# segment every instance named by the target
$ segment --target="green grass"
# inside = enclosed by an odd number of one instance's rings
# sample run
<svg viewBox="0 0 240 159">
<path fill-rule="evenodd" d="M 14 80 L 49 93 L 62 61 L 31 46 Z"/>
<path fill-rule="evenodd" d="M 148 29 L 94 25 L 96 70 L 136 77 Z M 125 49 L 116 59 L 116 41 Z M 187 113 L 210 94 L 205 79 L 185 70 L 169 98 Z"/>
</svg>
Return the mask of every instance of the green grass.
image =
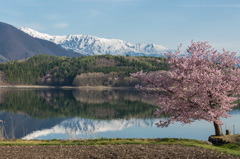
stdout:
<svg viewBox="0 0 240 159">
<path fill-rule="evenodd" d="M 116 138 L 114 139 L 101 138 L 97 139 L 79 140 L 59 140 L 55 139 L 51 140 L 18 140 L 20 139 L 12 140 L 0 140 L 0 145 L 13 145 L 11 146 L 20 145 L 109 145 L 130 144 L 160 144 L 158 145 L 167 144 L 174 144 L 188 146 L 194 146 L 212 150 L 226 153 L 235 155 L 240 156 L 240 145 L 238 144 L 227 144 L 219 146 L 210 144 L 204 141 L 187 139 L 176 139 L 172 138 L 154 139 L 122 139 Z"/>
<path fill-rule="evenodd" d="M 212 137 L 225 140 L 230 142 L 231 143 L 238 145 L 240 145 L 240 134 L 236 134 L 234 135 L 230 135 L 216 136 L 212 136 Z"/>
</svg>

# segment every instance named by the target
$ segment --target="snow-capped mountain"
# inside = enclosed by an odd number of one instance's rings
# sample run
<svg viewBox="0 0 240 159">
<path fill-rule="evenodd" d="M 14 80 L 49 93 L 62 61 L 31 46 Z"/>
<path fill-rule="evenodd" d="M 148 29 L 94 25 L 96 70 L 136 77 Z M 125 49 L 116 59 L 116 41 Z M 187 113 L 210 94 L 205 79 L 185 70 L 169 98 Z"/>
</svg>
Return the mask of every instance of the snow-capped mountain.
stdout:
<svg viewBox="0 0 240 159">
<path fill-rule="evenodd" d="M 59 45 L 68 50 L 70 50 L 86 55 L 98 55 L 107 54 L 118 55 L 145 56 L 164 56 L 164 53 L 172 51 L 160 45 L 150 44 L 145 43 L 133 44 L 127 42 L 122 40 L 115 39 L 111 39 L 99 38 L 94 36 L 86 35 L 72 35 L 56 36 L 52 36 L 47 34 L 41 33 L 32 29 L 25 27 L 23 27 L 19 29 L 33 37 L 50 41 L 55 43 Z"/>
</svg>

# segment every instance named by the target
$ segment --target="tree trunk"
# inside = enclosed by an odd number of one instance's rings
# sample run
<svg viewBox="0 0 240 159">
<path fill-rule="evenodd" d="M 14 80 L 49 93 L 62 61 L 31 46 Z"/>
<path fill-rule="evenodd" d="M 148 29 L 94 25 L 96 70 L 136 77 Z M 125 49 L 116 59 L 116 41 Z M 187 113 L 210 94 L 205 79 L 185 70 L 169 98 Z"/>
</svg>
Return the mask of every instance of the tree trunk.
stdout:
<svg viewBox="0 0 240 159">
<path fill-rule="evenodd" d="M 215 134 L 217 136 L 223 136 L 222 128 L 221 125 L 219 125 L 214 122 Z"/>
</svg>

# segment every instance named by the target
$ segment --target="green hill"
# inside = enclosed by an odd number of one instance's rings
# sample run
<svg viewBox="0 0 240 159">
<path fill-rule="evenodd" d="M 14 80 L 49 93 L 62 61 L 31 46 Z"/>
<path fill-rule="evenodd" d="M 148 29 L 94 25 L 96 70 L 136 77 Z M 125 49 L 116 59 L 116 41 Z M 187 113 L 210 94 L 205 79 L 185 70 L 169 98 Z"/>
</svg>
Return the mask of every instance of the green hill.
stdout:
<svg viewBox="0 0 240 159">
<path fill-rule="evenodd" d="M 0 70 L 7 76 L 3 79 L 7 79 L 7 83 L 10 84 L 17 85 L 21 84 L 26 85 L 41 85 L 64 86 L 95 86 L 99 85 L 108 86 L 133 86 L 139 82 L 137 80 L 130 77 L 129 73 L 134 73 L 141 70 L 145 72 L 161 70 L 168 70 L 168 66 L 165 58 L 161 57 L 132 57 L 105 55 L 94 56 L 74 57 L 70 58 L 66 57 L 51 56 L 45 55 L 36 55 L 25 60 L 17 61 L 12 61 L 5 63 L 0 64 Z"/>
</svg>

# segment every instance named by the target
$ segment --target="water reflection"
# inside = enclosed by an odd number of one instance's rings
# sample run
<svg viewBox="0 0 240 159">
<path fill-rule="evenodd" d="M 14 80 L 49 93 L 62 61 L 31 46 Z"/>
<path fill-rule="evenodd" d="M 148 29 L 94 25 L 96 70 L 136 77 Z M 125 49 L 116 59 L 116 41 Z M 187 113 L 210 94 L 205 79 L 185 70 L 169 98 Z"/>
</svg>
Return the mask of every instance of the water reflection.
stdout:
<svg viewBox="0 0 240 159">
<path fill-rule="evenodd" d="M 106 90 L 102 91 L 98 90 L 60 90 L 54 89 L 52 90 L 6 90 L 0 92 L 3 94 L 1 102 L 1 106 L 0 110 L 9 112 L 14 113 L 22 113 L 31 117 L 39 119 L 53 118 L 66 117 L 79 117 L 95 119 L 105 119 L 128 118 L 134 117 L 141 118 L 146 118 L 153 117 L 153 113 L 155 109 L 153 105 L 154 104 L 153 99 L 149 104 L 147 99 L 139 95 L 139 92 L 132 90 Z"/>
<path fill-rule="evenodd" d="M 3 121 L 0 125 L 0 137 L 11 138 L 38 139 L 52 139 L 56 138 L 60 139 L 101 138 L 99 137 L 118 138 L 163 138 L 161 137 L 191 138 L 207 140 L 208 136 L 214 133 L 213 125 L 204 121 L 198 121 L 191 125 L 187 125 L 183 126 L 179 123 L 171 125 L 167 128 L 158 128 L 154 125 L 159 120 L 152 115 L 155 109 L 156 100 L 142 97 L 139 92 L 134 90 L 76 90 L 42 89 L 38 90 L 34 89 L 0 89 L 0 122 Z M 231 112 L 233 118 L 224 119 L 223 122 L 228 124 L 228 128 L 231 129 L 232 125 L 236 124 L 236 133 L 240 133 L 240 111 L 237 109 Z"/>
<path fill-rule="evenodd" d="M 88 137 L 90 138 L 94 138 L 98 137 L 98 134 L 101 133 L 109 132 L 122 131 L 128 128 L 134 127 L 147 128 L 152 127 L 155 125 L 153 124 L 157 122 L 157 119 L 134 119 L 125 120 L 127 119 L 109 120 L 98 120 L 79 118 L 71 118 L 73 119 L 68 119 L 63 121 L 55 126 L 50 128 L 51 129 L 47 129 L 36 131 L 24 137 L 24 139 L 39 139 L 43 138 L 56 136 L 56 135 L 63 139 L 66 135 L 70 138 L 84 138 Z"/>
<path fill-rule="evenodd" d="M 62 121 L 71 118 L 76 117 L 90 119 L 104 120 L 119 119 L 142 118 L 153 118 L 154 106 L 154 100 L 149 101 L 149 100 L 139 95 L 139 92 L 132 90 L 72 90 L 50 89 L 42 89 L 38 90 L 34 89 L 0 89 L 0 120 L 4 121 L 2 131 L 4 127 L 3 135 L 7 138 L 21 138 L 34 131 L 50 128 Z"/>
</svg>

